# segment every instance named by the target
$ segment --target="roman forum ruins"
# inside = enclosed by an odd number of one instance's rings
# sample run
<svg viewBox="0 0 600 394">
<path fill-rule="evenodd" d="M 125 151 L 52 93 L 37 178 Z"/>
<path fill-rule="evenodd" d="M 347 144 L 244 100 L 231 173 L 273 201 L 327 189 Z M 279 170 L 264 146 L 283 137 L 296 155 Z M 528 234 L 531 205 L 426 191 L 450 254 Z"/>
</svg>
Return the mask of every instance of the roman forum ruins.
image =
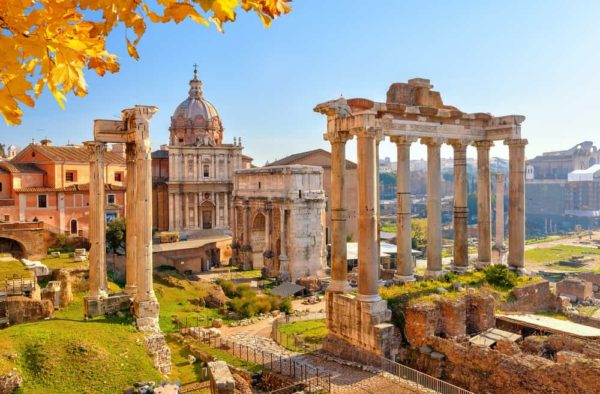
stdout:
<svg viewBox="0 0 600 394">
<path fill-rule="evenodd" d="M 427 203 L 427 263 L 426 278 L 436 278 L 442 275 L 441 177 L 440 150 L 442 143 L 450 144 L 454 150 L 454 258 L 452 270 L 461 272 L 468 269 L 466 147 L 471 144 L 477 148 L 478 176 L 478 265 L 490 265 L 492 257 L 491 228 L 491 204 L 489 152 L 495 141 L 502 140 L 509 148 L 509 234 L 508 263 L 510 268 L 520 273 L 524 272 L 525 203 L 524 192 L 525 148 L 527 140 L 521 138 L 521 124 L 526 117 L 518 115 L 495 117 L 487 113 L 464 113 L 454 107 L 443 104 L 440 93 L 433 90 L 429 80 L 417 78 L 404 83 L 394 83 L 389 87 L 386 103 L 361 98 L 333 100 L 317 105 L 314 110 L 327 116 L 327 131 L 323 137 L 330 142 L 332 151 L 331 210 L 332 223 L 331 252 L 331 284 L 327 293 L 327 322 L 330 333 L 323 346 L 326 350 L 342 356 L 356 346 L 376 355 L 392 356 L 396 345 L 394 327 L 389 323 L 391 312 L 378 293 L 379 269 L 378 248 L 377 151 L 379 143 L 387 136 L 397 147 L 397 278 L 399 282 L 414 280 L 411 250 L 411 205 L 409 179 L 410 146 L 418 140 L 427 147 L 428 182 Z M 344 195 L 346 141 L 357 137 L 358 165 L 358 218 L 359 226 L 358 249 L 358 290 L 356 296 L 348 294 L 346 251 L 346 203 Z"/>
<path fill-rule="evenodd" d="M 98 316 L 110 311 L 114 305 L 129 300 L 133 301 L 134 313 L 138 328 L 142 330 L 158 330 L 158 319 L 159 305 L 153 290 L 152 236 L 152 216 L 151 198 L 152 194 L 151 171 L 151 143 L 149 137 L 149 120 L 158 109 L 151 106 L 137 106 L 122 111 L 122 120 L 94 120 L 94 141 L 86 142 L 90 156 L 90 203 L 89 236 L 91 244 L 89 260 L 89 294 L 85 299 L 86 316 Z M 108 295 L 105 254 L 105 230 L 106 223 L 104 185 L 104 155 L 106 151 L 106 143 L 126 143 L 127 182 L 126 199 L 126 278 L 125 295 Z"/>
</svg>

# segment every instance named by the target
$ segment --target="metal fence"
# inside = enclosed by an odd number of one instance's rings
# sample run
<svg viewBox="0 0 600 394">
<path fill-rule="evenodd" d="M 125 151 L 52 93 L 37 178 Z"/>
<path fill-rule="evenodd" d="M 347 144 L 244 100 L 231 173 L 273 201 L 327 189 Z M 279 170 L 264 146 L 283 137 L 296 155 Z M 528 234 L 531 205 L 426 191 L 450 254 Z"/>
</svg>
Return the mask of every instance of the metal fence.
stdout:
<svg viewBox="0 0 600 394">
<path fill-rule="evenodd" d="M 176 323 L 177 329 L 180 333 L 184 329 L 188 328 L 199 327 L 212 327 L 213 322 L 215 319 L 211 317 L 201 316 L 191 316 L 182 318 L 176 317 Z"/>
<path fill-rule="evenodd" d="M 312 352 L 322 348 L 322 343 L 319 341 L 315 341 L 308 338 L 303 335 L 299 334 L 292 335 L 283 333 L 279 331 L 279 325 L 303 321 L 318 320 L 323 320 L 327 316 L 322 312 L 312 312 L 301 315 L 288 315 L 280 317 L 274 320 L 272 327 L 271 338 L 284 347 L 291 350 L 299 352 Z"/>
<path fill-rule="evenodd" d="M 223 350 L 242 360 L 259 365 L 274 372 L 285 375 L 297 380 L 298 384 L 309 383 L 314 392 L 330 392 L 331 382 L 331 375 L 320 369 L 311 366 L 292 357 L 288 357 L 265 350 L 261 350 L 226 339 L 217 336 L 205 331 L 202 328 L 191 327 L 180 330 L 182 334 L 188 335 L 216 349 Z"/>
</svg>

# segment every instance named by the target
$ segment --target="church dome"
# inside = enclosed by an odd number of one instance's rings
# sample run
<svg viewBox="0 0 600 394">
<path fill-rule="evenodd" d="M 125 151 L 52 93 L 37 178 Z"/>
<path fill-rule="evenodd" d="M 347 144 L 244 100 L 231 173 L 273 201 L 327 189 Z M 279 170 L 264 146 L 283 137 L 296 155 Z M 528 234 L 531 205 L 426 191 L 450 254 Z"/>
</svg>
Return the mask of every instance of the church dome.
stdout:
<svg viewBox="0 0 600 394">
<path fill-rule="evenodd" d="M 189 97 L 180 104 L 176 109 L 173 115 L 173 118 L 177 118 L 182 117 L 186 119 L 193 120 L 199 115 L 207 121 L 220 117 L 219 116 L 216 109 L 212 103 L 211 103 L 203 97 L 202 88 L 202 82 L 197 77 L 197 71 L 194 69 L 194 78 L 190 82 Z"/>
</svg>

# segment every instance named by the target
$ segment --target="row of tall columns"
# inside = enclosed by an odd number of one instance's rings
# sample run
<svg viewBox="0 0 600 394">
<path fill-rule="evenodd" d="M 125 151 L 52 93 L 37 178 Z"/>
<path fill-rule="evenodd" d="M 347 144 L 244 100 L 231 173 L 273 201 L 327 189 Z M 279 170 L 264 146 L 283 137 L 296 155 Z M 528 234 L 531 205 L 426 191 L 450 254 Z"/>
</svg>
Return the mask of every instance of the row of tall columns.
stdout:
<svg viewBox="0 0 600 394">
<path fill-rule="evenodd" d="M 201 192 L 191 192 L 187 193 L 169 193 L 169 230 L 202 228 L 199 205 L 201 200 Z M 213 223 L 215 227 L 229 226 L 229 195 L 225 192 L 217 192 L 215 195 L 215 213 Z M 221 207 L 224 207 L 222 217 L 221 214 Z M 190 208 L 193 213 L 190 217 Z"/>
</svg>

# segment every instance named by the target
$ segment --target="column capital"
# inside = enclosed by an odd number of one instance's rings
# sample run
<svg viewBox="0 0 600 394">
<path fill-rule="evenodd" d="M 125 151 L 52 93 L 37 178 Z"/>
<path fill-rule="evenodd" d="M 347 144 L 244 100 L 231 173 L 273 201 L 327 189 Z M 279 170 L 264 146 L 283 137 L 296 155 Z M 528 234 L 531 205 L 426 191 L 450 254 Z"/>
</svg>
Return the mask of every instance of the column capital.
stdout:
<svg viewBox="0 0 600 394">
<path fill-rule="evenodd" d="M 350 134 L 357 136 L 359 138 L 363 137 L 381 139 L 383 138 L 383 129 L 379 127 L 355 127 L 351 129 L 350 130 Z"/>
<path fill-rule="evenodd" d="M 98 155 L 102 155 L 103 156 L 106 151 L 106 145 L 104 142 L 94 141 L 85 141 L 84 144 L 88 150 L 88 151 L 90 155 L 90 160 L 95 160 L 95 159 Z"/>
<path fill-rule="evenodd" d="M 448 144 L 452 146 L 455 152 L 456 151 L 465 151 L 467 148 L 471 143 L 472 142 L 468 140 L 454 139 L 450 139 L 449 141 L 448 139 Z"/>
<path fill-rule="evenodd" d="M 446 140 L 442 138 L 436 137 L 425 137 L 420 139 L 421 144 L 426 145 L 429 147 L 439 147 L 446 142 Z"/>
<path fill-rule="evenodd" d="M 323 135 L 324 139 L 324 140 L 328 141 L 332 144 L 337 143 L 341 143 L 345 144 L 347 141 L 352 139 L 353 137 L 354 136 L 347 131 L 330 131 Z"/>
<path fill-rule="evenodd" d="M 500 172 L 497 172 L 495 175 L 497 184 L 498 183 L 503 183 L 505 180 L 505 174 Z"/>
<path fill-rule="evenodd" d="M 525 146 L 528 144 L 528 140 L 526 139 L 514 138 L 516 139 L 508 139 L 504 140 L 504 145 L 511 146 Z"/>
<path fill-rule="evenodd" d="M 390 138 L 390 142 L 394 143 L 397 145 L 406 145 L 410 146 L 410 145 L 418 140 L 418 138 L 417 137 L 405 136 L 391 136 Z"/>
<path fill-rule="evenodd" d="M 478 149 L 478 150 L 481 149 L 489 150 L 490 148 L 494 146 L 494 141 L 488 140 L 480 140 L 478 141 L 474 141 L 472 145 Z"/>
</svg>

